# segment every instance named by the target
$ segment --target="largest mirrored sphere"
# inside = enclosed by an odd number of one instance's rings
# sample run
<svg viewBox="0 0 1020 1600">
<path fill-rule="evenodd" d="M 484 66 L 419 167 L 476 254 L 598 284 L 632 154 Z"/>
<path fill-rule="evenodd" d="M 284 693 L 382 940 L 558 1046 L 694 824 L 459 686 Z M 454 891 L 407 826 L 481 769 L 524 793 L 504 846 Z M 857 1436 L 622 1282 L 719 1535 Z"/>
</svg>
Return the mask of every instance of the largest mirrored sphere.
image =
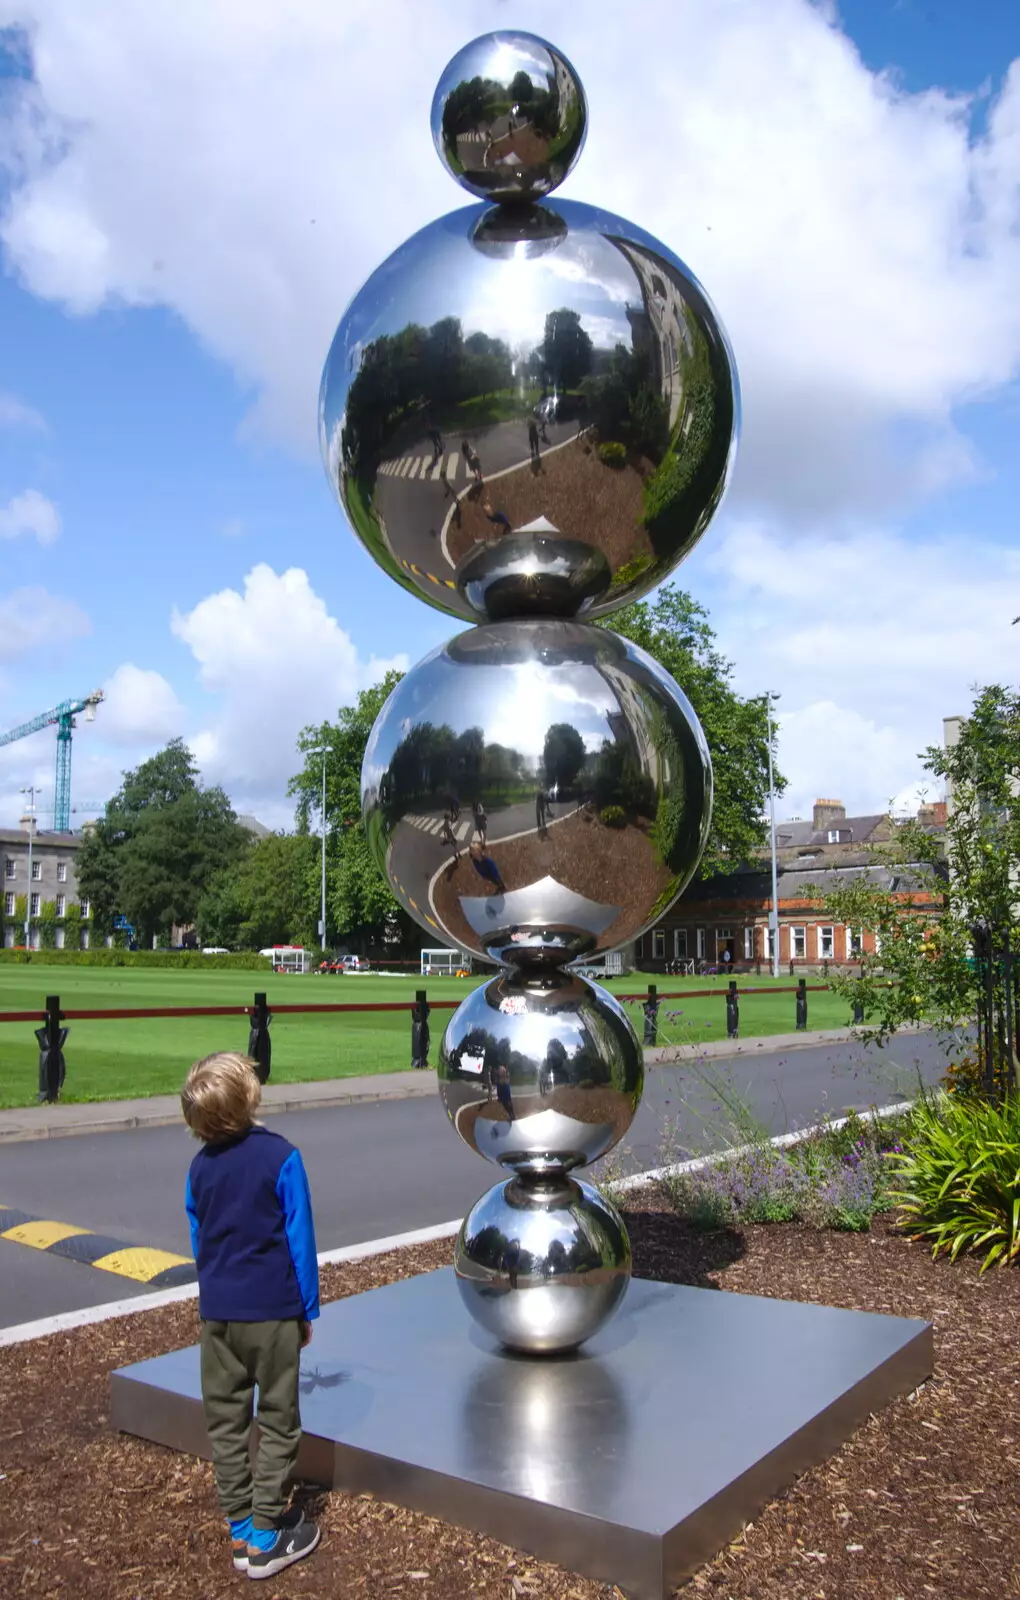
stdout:
<svg viewBox="0 0 1020 1600">
<path fill-rule="evenodd" d="M 367 280 L 340 323 L 325 365 L 320 394 L 320 443 L 330 481 L 361 543 L 395 580 L 436 607 L 473 621 L 516 615 L 600 616 L 636 599 L 664 579 L 702 536 L 723 495 L 734 456 L 739 407 L 735 368 L 720 321 L 695 277 L 666 246 L 619 216 L 576 202 L 517 209 L 469 207 L 440 218 L 407 241 Z"/>
<path fill-rule="evenodd" d="M 362 773 L 362 801 L 370 845 L 400 902 L 424 926 L 432 942 L 524 968 L 566 962 L 629 943 L 661 916 L 687 883 L 701 856 L 711 816 L 712 766 L 701 726 L 680 687 L 642 650 L 607 630 L 569 621 L 535 620 L 487 624 L 459 635 L 423 658 L 397 685 L 378 716 L 367 744 Z"/>
<path fill-rule="evenodd" d="M 579 76 L 564 55 L 544 40 L 530 33 L 499 31 L 479 37 L 461 49 L 444 70 L 436 90 L 431 111 L 432 136 L 441 161 L 458 183 L 475 195 L 504 203 L 537 200 L 559 186 L 580 155 L 587 131 L 587 105 Z"/>
</svg>

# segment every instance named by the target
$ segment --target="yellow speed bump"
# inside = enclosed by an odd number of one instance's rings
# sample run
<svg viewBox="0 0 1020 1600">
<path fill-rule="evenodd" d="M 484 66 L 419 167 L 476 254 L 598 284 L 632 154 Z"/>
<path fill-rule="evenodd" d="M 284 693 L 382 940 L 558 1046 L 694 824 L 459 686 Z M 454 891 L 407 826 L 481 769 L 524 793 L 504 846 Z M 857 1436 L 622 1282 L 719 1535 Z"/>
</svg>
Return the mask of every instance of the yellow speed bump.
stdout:
<svg viewBox="0 0 1020 1600">
<path fill-rule="evenodd" d="M 41 1250 L 47 1250 L 55 1244 L 67 1238 L 84 1234 L 89 1231 L 75 1226 L 54 1221 L 40 1220 L 30 1220 L 4 1231 L 0 1237 Z"/>
<path fill-rule="evenodd" d="M 174 1267 L 189 1265 L 187 1258 L 156 1248 L 140 1246 L 126 1246 L 94 1260 L 91 1264 L 96 1268 L 147 1283 L 163 1272 Z"/>
</svg>

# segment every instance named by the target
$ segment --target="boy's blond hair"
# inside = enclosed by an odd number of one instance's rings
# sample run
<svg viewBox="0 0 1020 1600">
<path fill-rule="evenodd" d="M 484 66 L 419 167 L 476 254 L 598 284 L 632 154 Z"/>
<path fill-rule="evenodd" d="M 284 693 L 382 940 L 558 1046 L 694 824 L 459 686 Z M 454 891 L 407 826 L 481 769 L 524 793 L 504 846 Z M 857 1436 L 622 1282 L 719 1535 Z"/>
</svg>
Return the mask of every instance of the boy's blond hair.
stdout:
<svg viewBox="0 0 1020 1600">
<path fill-rule="evenodd" d="M 205 1142 L 219 1142 L 242 1134 L 253 1125 L 261 1097 L 261 1085 L 251 1059 L 238 1053 L 220 1052 L 198 1061 L 190 1069 L 181 1097 L 183 1115 L 192 1132 Z"/>
</svg>

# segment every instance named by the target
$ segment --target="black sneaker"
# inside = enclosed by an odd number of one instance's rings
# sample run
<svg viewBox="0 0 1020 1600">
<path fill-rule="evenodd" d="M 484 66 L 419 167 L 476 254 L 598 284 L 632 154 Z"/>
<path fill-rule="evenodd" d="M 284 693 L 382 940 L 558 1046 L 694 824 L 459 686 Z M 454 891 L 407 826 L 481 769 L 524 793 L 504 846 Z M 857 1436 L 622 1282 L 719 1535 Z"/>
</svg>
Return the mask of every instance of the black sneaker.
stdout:
<svg viewBox="0 0 1020 1600">
<path fill-rule="evenodd" d="M 247 1572 L 249 1579 L 260 1579 L 272 1576 L 312 1553 L 320 1542 L 321 1534 L 317 1525 L 302 1518 L 294 1525 L 281 1528 L 277 1533 L 273 1544 L 268 1550 L 260 1551 L 249 1544 Z"/>
</svg>

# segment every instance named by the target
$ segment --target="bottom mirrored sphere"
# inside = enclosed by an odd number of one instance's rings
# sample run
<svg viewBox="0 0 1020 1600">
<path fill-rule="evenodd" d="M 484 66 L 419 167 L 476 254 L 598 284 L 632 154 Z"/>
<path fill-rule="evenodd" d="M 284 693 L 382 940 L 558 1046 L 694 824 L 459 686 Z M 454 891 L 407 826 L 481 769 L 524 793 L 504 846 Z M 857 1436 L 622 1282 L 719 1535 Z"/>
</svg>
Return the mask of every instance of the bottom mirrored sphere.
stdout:
<svg viewBox="0 0 1020 1600">
<path fill-rule="evenodd" d="M 535 1355 L 571 1351 L 593 1335 L 620 1306 L 631 1276 L 631 1250 L 625 1227 L 617 1211 L 591 1186 L 569 1179 L 514 1178 L 483 1194 L 464 1221 L 455 1249 L 454 1264 L 461 1296 L 472 1317 L 506 1347 Z"/>
</svg>

